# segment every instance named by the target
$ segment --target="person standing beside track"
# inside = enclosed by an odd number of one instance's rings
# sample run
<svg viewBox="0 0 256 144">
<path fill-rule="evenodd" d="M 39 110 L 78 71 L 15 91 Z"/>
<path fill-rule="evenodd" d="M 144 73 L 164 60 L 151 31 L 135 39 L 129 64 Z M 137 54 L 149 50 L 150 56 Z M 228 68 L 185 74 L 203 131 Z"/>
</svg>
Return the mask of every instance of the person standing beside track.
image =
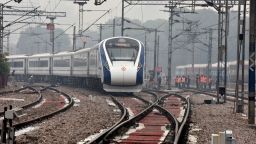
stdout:
<svg viewBox="0 0 256 144">
<path fill-rule="evenodd" d="M 175 86 L 178 87 L 178 76 L 176 76 L 175 79 Z"/>
<path fill-rule="evenodd" d="M 181 77 L 182 88 L 186 87 L 185 86 L 186 79 L 184 75 Z"/>
<path fill-rule="evenodd" d="M 199 88 L 199 82 L 200 78 L 198 74 L 196 76 L 196 88 Z"/>
<path fill-rule="evenodd" d="M 203 77 L 201 74 L 199 77 L 199 89 L 202 89 L 204 87 L 202 85 Z"/>
<path fill-rule="evenodd" d="M 178 87 L 180 88 L 181 86 L 181 76 L 178 76 L 178 81 L 177 79 L 178 83 Z"/>
<path fill-rule="evenodd" d="M 203 76 L 203 89 L 206 89 L 207 82 L 207 78 L 204 74 Z"/>
<path fill-rule="evenodd" d="M 160 74 L 159 74 L 157 79 L 158 83 L 158 89 L 160 89 L 162 79 Z"/>
<path fill-rule="evenodd" d="M 190 86 L 190 79 L 189 74 L 186 79 L 187 87 L 188 89 Z"/>
<path fill-rule="evenodd" d="M 212 80 L 211 76 L 209 76 L 208 81 L 209 90 L 211 90 Z"/>
</svg>

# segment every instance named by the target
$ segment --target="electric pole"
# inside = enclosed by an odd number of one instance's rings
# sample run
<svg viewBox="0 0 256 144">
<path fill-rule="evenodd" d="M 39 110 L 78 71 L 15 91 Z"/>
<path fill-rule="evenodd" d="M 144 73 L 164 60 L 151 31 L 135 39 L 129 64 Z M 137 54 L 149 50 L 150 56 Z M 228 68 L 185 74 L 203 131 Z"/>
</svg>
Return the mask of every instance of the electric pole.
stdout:
<svg viewBox="0 0 256 144">
<path fill-rule="evenodd" d="M 170 11 L 169 15 L 168 34 L 168 89 L 171 89 L 172 77 L 172 50 L 173 52 L 172 47 L 172 39 L 173 41 L 172 37 L 174 36 L 172 36 L 173 16 L 173 12 L 174 6 L 169 6 L 169 11 Z"/>
<path fill-rule="evenodd" d="M 16 23 L 19 23 L 20 18 L 25 16 L 39 16 L 56 17 L 64 17 L 66 16 L 66 12 L 50 12 L 39 10 L 38 9 L 37 11 L 38 7 L 31 10 L 24 10 L 12 9 L 8 10 L 6 9 L 2 9 L 5 7 L 4 4 L 0 4 L 0 53 L 3 53 L 3 40 L 4 34 L 3 36 L 4 29 L 10 26 L 11 26 Z M 18 16 L 22 16 L 16 20 L 11 22 L 4 26 L 3 25 L 3 21 L 4 15 Z M 6 8 L 12 8 L 12 6 L 6 6 Z M 18 0 L 17 2 L 19 2 Z"/>
<path fill-rule="evenodd" d="M 4 3 L 0 3 L 0 54 L 3 54 L 3 41 L 4 33 L 3 35 L 4 31 L 4 28 L 3 23 L 4 25 L 3 18 L 4 20 L 3 14 L 4 16 L 3 12 L 4 14 L 4 8 L 5 4 L 7 4 L 13 0 L 10 0 Z M 23 0 L 14 0 L 15 2 L 19 3 Z"/>
<path fill-rule="evenodd" d="M 115 37 L 115 28 L 116 22 L 114 17 L 113 22 L 113 35 L 111 36 Z"/>
<path fill-rule="evenodd" d="M 144 79 L 148 78 L 147 77 L 147 33 L 145 30 L 145 35 L 144 46 L 145 56 L 144 69 L 145 72 Z"/>
<path fill-rule="evenodd" d="M 159 57 L 160 43 L 160 36 L 158 34 L 157 41 L 157 62 L 156 66 L 159 67 Z"/>
<path fill-rule="evenodd" d="M 122 0 L 122 12 L 121 25 L 121 36 L 125 35 L 124 34 L 124 0 Z"/>
<path fill-rule="evenodd" d="M 81 35 L 83 31 L 83 14 L 84 12 L 83 7 L 85 3 L 86 5 L 88 0 L 75 0 L 74 3 L 79 5 L 79 20 L 78 33 Z"/>
<path fill-rule="evenodd" d="M 7 33 L 6 37 L 7 35 L 7 52 L 10 56 L 11 51 L 10 53 L 10 30 L 8 30 Z"/>
<path fill-rule="evenodd" d="M 255 49 L 256 31 L 256 26 L 255 28 L 256 22 L 256 1 L 254 0 L 250 0 L 250 19 L 249 30 L 250 28 L 249 35 L 249 67 L 248 92 L 248 123 L 252 125 L 255 125 Z"/>
<path fill-rule="evenodd" d="M 157 59 L 157 29 L 155 29 L 154 32 L 155 37 L 154 46 L 154 62 L 153 73 L 154 71 L 153 75 L 153 79 L 157 78 L 156 77 L 156 73 Z"/>
<path fill-rule="evenodd" d="M 54 34 L 55 28 L 54 21 L 56 18 L 56 16 L 49 16 L 46 18 L 50 19 L 50 23 L 48 24 L 48 28 L 50 31 L 50 38 L 52 49 L 51 54 L 54 54 L 55 53 L 55 49 Z"/>
<path fill-rule="evenodd" d="M 103 27 L 101 23 L 99 26 L 99 35 L 100 33 L 99 42 L 103 41 L 102 40 L 102 31 Z"/>
<path fill-rule="evenodd" d="M 73 51 L 77 50 L 76 49 L 76 26 L 74 26 L 73 29 Z"/>
<path fill-rule="evenodd" d="M 246 18 L 246 1 L 239 1 L 238 10 L 238 24 L 237 31 L 238 29 L 237 42 L 237 60 L 236 79 L 236 88 L 235 92 L 236 98 L 236 104 L 235 111 L 238 113 L 243 113 L 244 111 L 244 69 L 245 51 L 245 36 Z"/>
<path fill-rule="evenodd" d="M 4 30 L 3 25 L 3 9 L 4 5 L 2 4 L 0 4 L 0 54 L 3 54 L 3 32 Z"/>
<path fill-rule="evenodd" d="M 47 27 L 50 31 L 50 39 L 52 48 L 51 51 L 52 56 L 53 55 L 55 51 L 54 48 L 55 48 L 54 43 L 55 43 L 54 40 L 54 32 L 55 28 L 54 23 L 54 19 L 57 17 L 53 16 L 49 16 L 46 18 L 50 19 L 50 22 Z M 50 67 L 49 72 L 50 70 L 50 75 L 53 75 L 53 71 L 52 66 L 53 68 L 53 59 L 51 56 L 50 61 Z M 52 79 L 53 81 L 53 78 Z"/>
<path fill-rule="evenodd" d="M 164 12 L 168 12 L 169 13 L 168 26 L 168 89 L 171 89 L 172 79 L 172 59 L 173 47 L 172 49 L 173 45 L 173 23 L 174 25 L 173 19 L 174 13 L 190 13 L 192 12 L 188 12 L 182 11 L 184 12 L 178 11 L 174 11 L 174 10 L 176 7 L 173 2 L 174 1 L 172 0 L 172 2 L 169 2 L 169 4 L 164 6 L 170 9 L 167 11 L 164 10 Z"/>
<path fill-rule="evenodd" d="M 209 32 L 209 39 L 208 54 L 208 63 L 207 70 L 208 68 L 207 73 L 208 78 L 211 77 L 212 61 L 211 63 L 212 49 L 212 39 L 213 41 L 212 31 L 213 31 L 210 27 Z"/>
</svg>

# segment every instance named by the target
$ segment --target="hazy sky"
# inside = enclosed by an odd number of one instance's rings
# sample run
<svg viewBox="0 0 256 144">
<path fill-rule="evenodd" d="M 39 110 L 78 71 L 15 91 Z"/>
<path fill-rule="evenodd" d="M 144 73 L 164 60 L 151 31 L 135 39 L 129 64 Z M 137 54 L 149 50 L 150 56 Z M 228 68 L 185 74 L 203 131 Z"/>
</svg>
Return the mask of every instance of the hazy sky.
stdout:
<svg viewBox="0 0 256 144">
<path fill-rule="evenodd" d="M 66 12 L 67 17 L 62 18 L 58 18 L 54 21 L 57 23 L 66 24 L 76 24 L 78 28 L 79 13 L 78 12 L 78 5 L 73 3 L 73 0 L 24 0 L 18 4 L 13 1 L 7 4 L 11 6 L 24 7 L 36 7 L 40 6 L 40 10 L 52 11 L 59 12 Z M 145 21 L 159 18 L 166 19 L 168 18 L 168 13 L 160 11 L 164 9 L 164 6 L 132 6 L 132 5 L 125 8 L 125 17 L 136 19 L 143 21 Z M 121 17 L 121 0 L 108 0 L 100 6 L 94 6 L 94 0 L 90 0 L 87 4 L 84 5 L 84 10 L 106 10 L 111 9 L 111 11 L 101 19 L 98 23 L 103 23 L 112 18 L 117 17 Z M 88 27 L 88 26 L 105 12 L 99 11 L 101 12 L 84 12 L 84 28 Z M 26 21 L 45 22 L 49 22 L 49 20 L 44 17 L 35 17 Z M 11 37 L 11 42 L 16 45 L 19 35 L 14 33 Z M 9 21 L 17 19 L 19 17 L 9 16 L 5 16 L 3 20 L 9 20 Z M 13 30 L 24 25 L 25 24 L 16 24 L 8 28 Z M 67 25 L 58 25 L 59 28 L 66 29 L 70 26 Z M 71 34 L 73 30 L 70 29 L 66 32 Z M 6 2 L 10 0 L 1 0 L 1 4 L 2 3 Z M 26 28 L 36 26 L 34 25 L 30 25 L 23 28 Z M 98 27 L 94 26 L 94 27 L 90 28 L 94 30 Z M 23 29 L 16 31 L 17 34 Z M 5 26 L 6 24 L 9 22 L 5 22 Z"/>
<path fill-rule="evenodd" d="M 69 24 L 74 24 L 72 23 L 78 24 L 78 17 L 79 19 L 78 10 L 78 6 L 77 4 L 73 4 L 72 0 L 24 0 L 19 4 L 14 3 L 16 2 L 10 2 L 8 5 L 16 6 L 21 7 L 36 7 L 40 6 L 40 10 L 52 11 L 61 12 L 65 12 L 67 13 L 67 17 L 63 18 L 57 18 L 55 22 Z M 159 11 L 161 10 L 159 9 L 164 9 L 164 6 L 128 6 L 125 10 L 125 17 L 129 17 L 134 19 L 138 19 L 142 21 L 150 20 L 151 19 L 162 18 L 167 19 L 168 15 L 167 13 Z M 106 0 L 108 1 L 99 6 L 95 6 L 94 4 L 94 0 L 89 0 L 88 4 L 84 5 L 84 10 L 90 9 L 97 10 L 95 9 L 102 10 L 106 10 L 111 9 L 111 12 L 101 19 L 99 22 L 104 22 L 115 17 L 120 17 L 121 15 L 121 0 Z M 84 12 L 84 27 L 86 27 L 103 14 L 104 12 L 100 11 L 102 12 Z M 46 18 L 42 17 L 41 19 L 43 20 Z M 39 18 L 35 18 L 34 22 L 36 19 L 40 20 Z M 49 23 L 49 20 L 44 21 Z M 5 18 L 8 19 L 7 15 Z M 6 1 L 8 0 L 3 0 Z"/>
<path fill-rule="evenodd" d="M 79 17 L 78 12 L 78 5 L 73 3 L 73 0 L 24 0 L 18 4 L 13 1 L 7 4 L 10 5 L 20 7 L 36 7 L 40 6 L 40 10 L 52 11 L 59 12 L 66 12 L 67 17 L 62 18 L 58 18 L 54 21 L 57 23 L 66 24 L 76 24 L 78 27 L 78 21 Z M 148 20 L 158 19 L 159 18 L 164 19 L 168 19 L 168 13 L 160 11 L 164 9 L 164 6 L 149 6 L 131 5 L 125 8 L 125 17 L 133 19 L 137 19 L 144 22 Z M 121 17 L 121 0 L 108 0 L 100 6 L 94 6 L 94 0 L 90 0 L 88 3 L 84 5 L 84 10 L 88 9 L 91 10 L 106 10 L 111 9 L 111 12 L 102 18 L 98 23 L 103 23 L 112 18 L 117 17 Z M 88 27 L 88 26 L 105 12 L 84 12 L 84 28 Z M 26 21 L 46 22 L 50 21 L 44 17 L 36 17 Z M 11 43 L 16 44 L 19 35 L 14 33 L 11 37 L 12 38 Z M 5 16 L 3 20 L 14 20 L 18 18 L 13 16 Z M 16 24 L 12 26 L 9 28 L 12 30 L 25 24 Z M 70 26 L 66 25 L 57 25 L 58 28 L 66 29 Z M 69 29 L 66 33 L 72 34 L 73 29 Z M 1 0 L 1 4 L 2 3 L 6 2 L 10 0 Z M 30 25 L 23 28 L 32 27 L 36 25 Z M 91 28 L 94 29 L 98 28 L 95 26 Z M 19 30 L 17 33 L 21 32 Z"/>
</svg>

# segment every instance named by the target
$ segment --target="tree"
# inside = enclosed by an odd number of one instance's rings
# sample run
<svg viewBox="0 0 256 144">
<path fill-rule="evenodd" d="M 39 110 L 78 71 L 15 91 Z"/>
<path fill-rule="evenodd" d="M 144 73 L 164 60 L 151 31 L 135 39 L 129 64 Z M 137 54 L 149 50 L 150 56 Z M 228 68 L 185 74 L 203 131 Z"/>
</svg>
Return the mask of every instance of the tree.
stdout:
<svg viewBox="0 0 256 144">
<path fill-rule="evenodd" d="M 7 59 L 6 59 L 4 54 L 0 54 L 0 75 L 8 75 L 10 70 L 8 63 L 7 64 Z"/>
<path fill-rule="evenodd" d="M 10 69 L 4 54 L 0 54 L 0 88 L 2 88 L 7 85 L 8 74 L 9 74 Z"/>
</svg>

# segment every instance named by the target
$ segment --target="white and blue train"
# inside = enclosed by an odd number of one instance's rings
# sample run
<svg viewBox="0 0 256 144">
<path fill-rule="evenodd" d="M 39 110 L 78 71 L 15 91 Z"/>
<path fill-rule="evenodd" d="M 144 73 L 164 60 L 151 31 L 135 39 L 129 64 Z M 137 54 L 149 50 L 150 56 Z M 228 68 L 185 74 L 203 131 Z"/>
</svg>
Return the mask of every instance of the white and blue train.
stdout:
<svg viewBox="0 0 256 144">
<path fill-rule="evenodd" d="M 80 86 L 95 87 L 99 84 L 106 92 L 137 92 L 141 91 L 143 83 L 144 55 L 144 47 L 141 41 L 128 37 L 114 37 L 103 40 L 93 47 L 79 50 L 72 52 L 62 52 L 54 54 L 44 53 L 46 54 L 38 54 L 29 56 L 25 55 L 12 55 L 7 57 L 11 71 L 15 71 L 15 76 L 19 79 L 33 75 L 34 78 L 38 80 L 45 81 L 54 78 L 63 83 L 71 82 L 80 85 Z"/>
</svg>

